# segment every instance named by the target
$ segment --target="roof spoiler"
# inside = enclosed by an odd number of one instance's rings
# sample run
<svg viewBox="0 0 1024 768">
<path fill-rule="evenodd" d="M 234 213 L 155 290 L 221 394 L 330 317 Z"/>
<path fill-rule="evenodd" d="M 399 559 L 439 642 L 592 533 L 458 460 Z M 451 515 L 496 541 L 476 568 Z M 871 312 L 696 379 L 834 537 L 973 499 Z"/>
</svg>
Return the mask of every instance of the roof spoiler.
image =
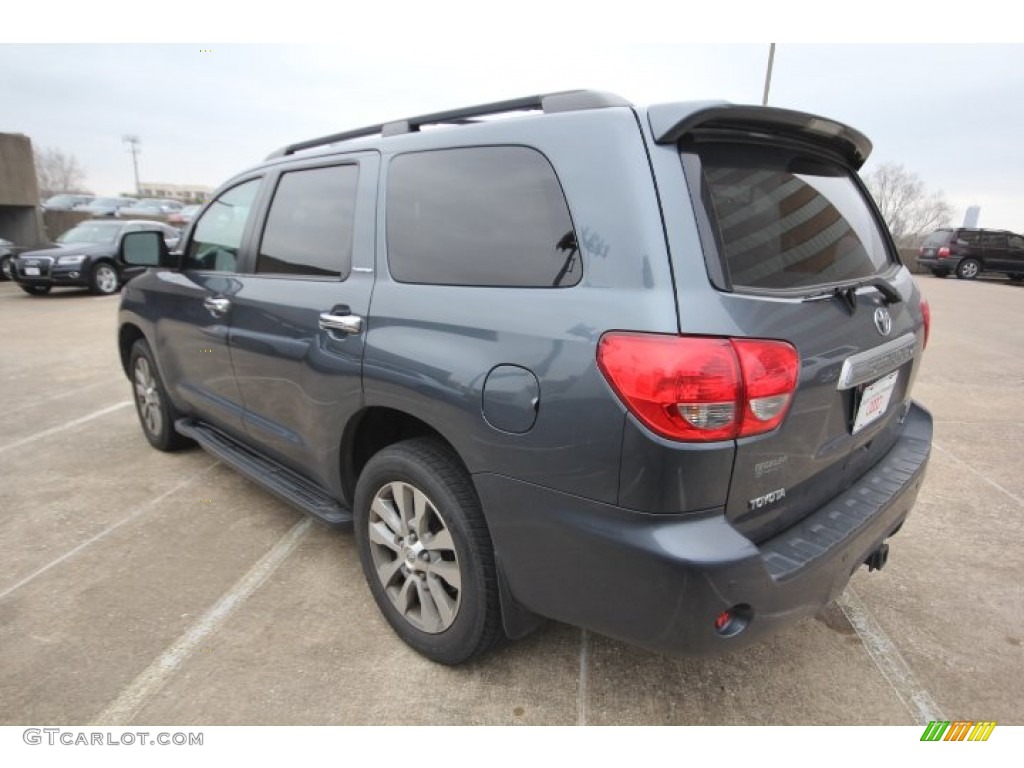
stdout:
<svg viewBox="0 0 1024 768">
<path fill-rule="evenodd" d="M 864 163 L 872 151 L 872 144 L 866 136 L 855 129 L 833 120 L 802 112 L 777 108 L 730 104 L 723 102 L 700 102 L 655 105 L 648 110 L 648 118 L 656 143 L 661 144 L 677 143 L 688 136 L 696 136 L 722 131 L 734 131 L 794 138 L 817 144 L 838 153 L 857 171 Z"/>
</svg>

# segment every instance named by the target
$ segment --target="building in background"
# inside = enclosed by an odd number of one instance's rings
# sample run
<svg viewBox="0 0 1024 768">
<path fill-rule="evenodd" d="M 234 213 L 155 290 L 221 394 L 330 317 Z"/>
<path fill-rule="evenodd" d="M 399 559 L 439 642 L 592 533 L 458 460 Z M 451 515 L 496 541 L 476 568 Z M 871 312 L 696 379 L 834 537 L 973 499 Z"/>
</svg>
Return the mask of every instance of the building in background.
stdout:
<svg viewBox="0 0 1024 768">
<path fill-rule="evenodd" d="M 45 240 L 39 209 L 39 192 L 31 140 L 23 134 L 0 133 L 0 236 L 21 246 L 35 246 L 43 244 Z"/>
<path fill-rule="evenodd" d="M 980 215 L 980 206 L 971 206 L 967 208 L 963 225 L 964 228 L 977 228 Z"/>
<path fill-rule="evenodd" d="M 139 186 L 139 193 L 141 197 L 171 199 L 191 203 L 202 203 L 208 200 L 215 188 L 199 185 L 175 184 L 159 182 L 150 182 L 142 181 Z"/>
</svg>

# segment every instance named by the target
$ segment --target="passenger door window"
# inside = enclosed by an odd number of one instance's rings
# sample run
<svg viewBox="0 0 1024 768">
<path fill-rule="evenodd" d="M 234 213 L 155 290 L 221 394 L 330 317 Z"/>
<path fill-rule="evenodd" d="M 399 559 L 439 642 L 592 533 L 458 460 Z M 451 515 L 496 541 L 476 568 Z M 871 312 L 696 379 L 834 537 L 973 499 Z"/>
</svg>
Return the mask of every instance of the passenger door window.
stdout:
<svg viewBox="0 0 1024 768">
<path fill-rule="evenodd" d="M 225 272 L 237 272 L 238 254 L 247 223 L 251 214 L 255 198 L 259 188 L 260 179 L 252 179 L 228 190 L 213 202 L 196 224 L 193 237 L 185 254 L 183 268 L 187 270 L 195 270 Z"/>
<path fill-rule="evenodd" d="M 1010 249 L 1024 250 L 1024 237 L 1017 235 L 1012 235 L 1008 239 Z"/>
<path fill-rule="evenodd" d="M 1007 237 L 1005 233 L 992 233 L 986 232 L 981 234 L 981 245 L 987 249 L 992 249 L 1005 250 L 1007 246 Z"/>
<path fill-rule="evenodd" d="M 256 267 L 257 274 L 289 275 L 346 279 L 351 271 L 356 190 L 358 167 L 351 164 L 293 171 L 281 175 L 266 221 Z"/>
</svg>

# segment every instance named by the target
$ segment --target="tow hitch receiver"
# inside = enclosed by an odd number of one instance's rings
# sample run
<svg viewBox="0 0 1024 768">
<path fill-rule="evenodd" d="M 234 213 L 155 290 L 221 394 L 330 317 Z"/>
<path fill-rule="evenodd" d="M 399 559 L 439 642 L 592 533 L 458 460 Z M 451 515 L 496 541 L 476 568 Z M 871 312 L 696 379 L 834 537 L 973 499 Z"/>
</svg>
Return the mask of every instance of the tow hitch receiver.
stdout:
<svg viewBox="0 0 1024 768">
<path fill-rule="evenodd" d="M 869 572 L 882 569 L 886 563 L 888 558 L 889 550 L 888 544 L 883 542 L 878 549 L 871 553 L 863 563 L 869 567 Z"/>
</svg>

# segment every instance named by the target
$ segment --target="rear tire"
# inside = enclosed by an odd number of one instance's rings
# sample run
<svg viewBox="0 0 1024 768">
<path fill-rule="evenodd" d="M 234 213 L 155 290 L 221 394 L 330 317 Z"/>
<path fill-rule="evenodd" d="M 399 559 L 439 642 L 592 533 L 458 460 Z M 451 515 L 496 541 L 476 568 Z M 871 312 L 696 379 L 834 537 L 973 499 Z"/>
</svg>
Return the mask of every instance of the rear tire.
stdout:
<svg viewBox="0 0 1024 768">
<path fill-rule="evenodd" d="M 48 294 L 51 290 L 51 286 L 39 285 L 28 285 L 20 284 L 19 287 L 25 292 L 33 296 L 39 296 Z"/>
<path fill-rule="evenodd" d="M 502 636 L 499 599 L 493 548 L 476 492 L 464 466 L 446 445 L 433 438 L 416 438 L 393 444 L 374 455 L 360 474 L 355 493 L 354 518 L 355 535 L 364 574 L 379 609 L 398 636 L 415 650 L 437 663 L 456 665 L 485 652 Z"/>
<path fill-rule="evenodd" d="M 976 278 L 981 271 L 982 266 L 979 260 L 972 258 L 968 258 L 963 260 L 957 265 L 956 272 L 958 278 L 968 280 L 972 280 Z"/>
<path fill-rule="evenodd" d="M 145 340 L 140 339 L 133 345 L 129 360 L 129 369 L 137 414 L 144 433 L 147 439 L 154 448 L 167 452 L 178 450 L 191 445 L 192 441 L 175 430 L 174 422 L 183 415 L 174 408 L 167 395 L 148 344 Z"/>
<path fill-rule="evenodd" d="M 0 257 L 0 282 L 13 280 L 11 260 L 11 255 Z"/>
</svg>

